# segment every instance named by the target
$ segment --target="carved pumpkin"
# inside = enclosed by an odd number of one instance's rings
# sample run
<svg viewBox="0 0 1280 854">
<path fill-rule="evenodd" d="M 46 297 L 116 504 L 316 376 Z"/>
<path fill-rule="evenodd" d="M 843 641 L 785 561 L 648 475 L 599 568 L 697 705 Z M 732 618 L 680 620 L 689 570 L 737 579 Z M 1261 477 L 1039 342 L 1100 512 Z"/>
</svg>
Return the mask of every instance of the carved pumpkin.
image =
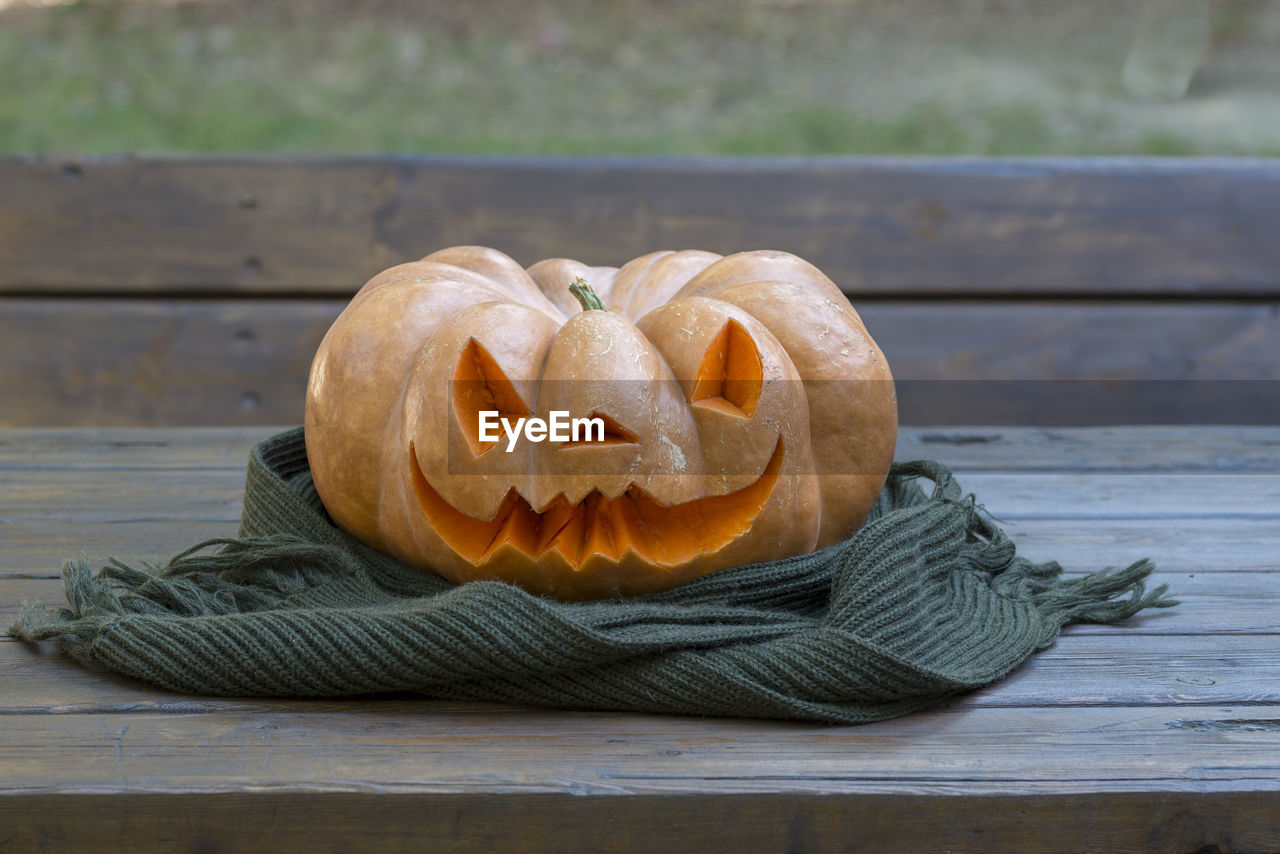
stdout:
<svg viewBox="0 0 1280 854">
<path fill-rule="evenodd" d="M 567 259 L 545 260 L 525 270 L 501 252 L 481 247 L 453 247 L 386 271 L 362 287 L 328 332 L 313 362 L 307 396 L 305 441 L 317 491 L 334 521 L 365 543 L 451 580 L 502 579 L 557 598 L 578 599 L 659 591 L 721 568 L 812 551 L 847 537 L 860 525 L 884 482 L 896 441 L 896 400 L 888 365 L 846 298 L 818 269 L 792 254 L 764 251 L 722 256 L 701 251 L 654 252 L 618 268 L 592 267 Z M 589 440 L 551 442 L 484 431 L 481 419 L 551 418 L 555 412 L 598 421 Z"/>
</svg>

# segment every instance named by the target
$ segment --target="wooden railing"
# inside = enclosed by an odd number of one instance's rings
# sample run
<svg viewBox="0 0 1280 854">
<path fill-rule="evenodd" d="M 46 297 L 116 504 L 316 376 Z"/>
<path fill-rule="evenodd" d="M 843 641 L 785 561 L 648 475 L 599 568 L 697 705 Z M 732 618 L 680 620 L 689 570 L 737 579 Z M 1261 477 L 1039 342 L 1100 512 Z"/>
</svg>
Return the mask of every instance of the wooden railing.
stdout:
<svg viewBox="0 0 1280 854">
<path fill-rule="evenodd" d="M 352 293 L 375 272 L 446 246 L 467 243 L 493 245 L 525 264 L 555 255 L 614 265 L 658 248 L 783 249 L 814 261 L 848 293 L 895 369 L 905 424 L 1275 423 L 1280 411 L 1280 162 L 1231 160 L 717 159 L 282 158 L 181 156 L 88 159 L 0 158 L 0 425 L 277 424 L 300 421 L 308 365 L 322 334 Z"/>
</svg>

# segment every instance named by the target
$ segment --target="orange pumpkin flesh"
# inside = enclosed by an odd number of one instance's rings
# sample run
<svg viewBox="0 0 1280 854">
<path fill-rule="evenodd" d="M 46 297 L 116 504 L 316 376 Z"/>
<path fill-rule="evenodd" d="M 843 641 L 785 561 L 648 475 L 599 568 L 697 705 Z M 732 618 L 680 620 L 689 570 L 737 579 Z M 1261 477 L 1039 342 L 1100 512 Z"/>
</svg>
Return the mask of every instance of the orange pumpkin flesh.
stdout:
<svg viewBox="0 0 1280 854">
<path fill-rule="evenodd" d="M 691 398 L 694 405 L 713 408 L 731 415 L 746 418 L 754 413 L 762 381 L 762 367 L 759 355 L 748 334 L 738 322 L 730 320 L 720 331 L 707 349 L 697 373 Z"/>
<path fill-rule="evenodd" d="M 705 554 L 716 552 L 749 530 L 775 485 L 784 456 L 782 440 L 759 478 L 750 486 L 725 495 L 710 496 L 674 505 L 660 504 L 636 486 L 611 499 L 594 490 L 576 505 L 559 495 L 539 513 L 514 489 L 509 491 L 492 520 L 477 519 L 458 512 L 433 489 L 419 467 L 411 445 L 409 458 L 418 501 L 427 520 L 459 554 L 477 566 L 486 564 L 504 543 L 533 559 L 555 549 L 572 567 L 580 568 L 588 557 L 603 556 L 616 561 L 630 550 L 640 559 L 659 565 L 678 566 Z"/>
<path fill-rule="evenodd" d="M 896 439 L 896 401 L 887 364 L 843 295 L 813 266 L 787 253 L 755 252 L 724 257 L 702 252 L 654 252 L 616 270 L 555 258 L 523 270 L 504 254 L 480 247 L 455 247 L 381 273 L 359 292 L 320 345 L 308 389 L 306 439 L 316 488 L 335 522 L 375 548 L 454 580 L 500 579 L 567 600 L 662 590 L 720 568 L 811 551 L 856 531 L 884 481 Z M 514 420 L 559 411 L 603 421 L 604 440 L 554 443 L 482 441 L 478 426 L 482 410 Z M 607 310 L 582 310 L 568 286 L 586 277 Z"/>
</svg>

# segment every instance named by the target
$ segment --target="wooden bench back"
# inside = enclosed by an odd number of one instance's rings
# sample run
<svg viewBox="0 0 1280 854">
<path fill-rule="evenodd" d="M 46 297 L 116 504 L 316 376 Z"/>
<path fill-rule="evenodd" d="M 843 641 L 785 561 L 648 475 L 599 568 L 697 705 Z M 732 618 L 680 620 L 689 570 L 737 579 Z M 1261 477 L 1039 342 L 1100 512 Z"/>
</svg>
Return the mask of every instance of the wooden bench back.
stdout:
<svg viewBox="0 0 1280 854">
<path fill-rule="evenodd" d="M 612 265 L 658 248 L 700 248 L 725 253 L 758 247 L 788 250 L 815 262 L 849 294 L 889 359 L 898 380 L 904 424 L 1274 423 L 1280 416 L 1280 177 L 1280 164 L 1252 161 L 893 159 L 614 159 L 129 157 L 82 160 L 0 158 L 0 425 L 279 424 L 299 422 L 309 362 L 322 335 L 352 293 L 377 271 L 448 245 L 491 244 L 525 264 L 553 255 Z"/>
</svg>

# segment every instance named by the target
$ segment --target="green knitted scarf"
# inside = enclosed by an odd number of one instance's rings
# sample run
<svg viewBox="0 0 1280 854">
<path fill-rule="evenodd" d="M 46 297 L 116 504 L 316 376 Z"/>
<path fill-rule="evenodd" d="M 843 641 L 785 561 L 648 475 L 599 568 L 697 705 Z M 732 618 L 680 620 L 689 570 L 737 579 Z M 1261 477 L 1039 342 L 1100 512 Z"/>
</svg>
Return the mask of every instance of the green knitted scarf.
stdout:
<svg viewBox="0 0 1280 854">
<path fill-rule="evenodd" d="M 1015 555 L 1013 543 L 978 508 L 943 465 L 927 461 L 896 464 L 867 522 L 852 539 L 813 554 L 721 571 L 667 592 L 625 599 L 572 603 L 543 599 L 501 582 L 450 583 L 370 550 L 331 524 L 313 488 L 300 428 L 260 442 L 250 456 L 240 537 L 203 543 L 146 572 L 113 561 L 94 578 L 85 558 L 64 567 L 68 607 L 51 616 L 38 606 L 28 606 L 11 632 L 25 641 L 55 640 L 65 652 L 174 691 L 223 696 L 315 697 L 410 691 L 437 697 L 504 701 L 578 709 L 605 709 L 862 723 L 899 716 L 1001 679 L 1036 651 L 1049 646 L 1068 622 L 1118 622 L 1148 607 L 1170 606 L 1163 587 L 1145 592 L 1150 562 L 1063 580 L 1057 563 L 1034 564 Z M 916 482 L 923 477 L 934 485 L 927 495 Z"/>
</svg>

